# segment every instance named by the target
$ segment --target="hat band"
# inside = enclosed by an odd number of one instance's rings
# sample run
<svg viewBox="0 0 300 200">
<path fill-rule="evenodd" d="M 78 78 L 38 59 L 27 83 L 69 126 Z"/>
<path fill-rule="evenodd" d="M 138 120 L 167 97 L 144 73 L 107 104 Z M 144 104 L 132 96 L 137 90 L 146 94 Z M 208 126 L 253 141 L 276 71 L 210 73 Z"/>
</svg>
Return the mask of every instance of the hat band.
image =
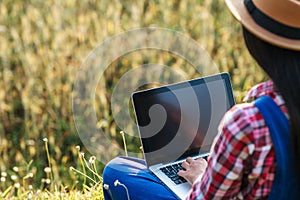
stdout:
<svg viewBox="0 0 300 200">
<path fill-rule="evenodd" d="M 280 36 L 282 36 L 291 39 L 300 39 L 300 28 L 297 28 L 286 25 L 276 21 L 265 14 L 260 10 L 256 7 L 252 0 L 244 0 L 244 3 L 249 13 L 257 24 L 269 31 Z"/>
</svg>

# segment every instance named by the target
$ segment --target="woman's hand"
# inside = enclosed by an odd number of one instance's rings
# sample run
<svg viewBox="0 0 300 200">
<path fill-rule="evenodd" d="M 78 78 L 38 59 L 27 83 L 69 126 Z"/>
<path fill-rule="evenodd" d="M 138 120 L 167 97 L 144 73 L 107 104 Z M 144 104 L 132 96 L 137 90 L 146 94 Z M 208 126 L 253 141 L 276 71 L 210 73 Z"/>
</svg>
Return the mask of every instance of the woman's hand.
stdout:
<svg viewBox="0 0 300 200">
<path fill-rule="evenodd" d="M 178 175 L 184 178 L 191 184 L 193 184 L 199 176 L 202 176 L 207 166 L 207 161 L 204 159 L 203 158 L 199 158 L 195 160 L 193 158 L 189 157 L 182 163 L 182 167 L 186 170 L 180 170 L 178 173 Z"/>
</svg>

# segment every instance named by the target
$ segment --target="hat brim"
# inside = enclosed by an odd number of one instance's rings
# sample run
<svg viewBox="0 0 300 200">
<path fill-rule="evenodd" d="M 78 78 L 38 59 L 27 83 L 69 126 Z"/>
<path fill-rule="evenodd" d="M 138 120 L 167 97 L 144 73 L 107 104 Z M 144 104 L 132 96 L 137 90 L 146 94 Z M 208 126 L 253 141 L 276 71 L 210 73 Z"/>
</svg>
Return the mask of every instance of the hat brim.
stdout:
<svg viewBox="0 0 300 200">
<path fill-rule="evenodd" d="M 277 35 L 272 33 L 258 25 L 253 19 L 246 8 L 243 0 L 225 0 L 226 3 L 231 12 L 238 21 L 249 31 L 261 39 L 267 42 L 280 47 L 295 50 L 300 50 L 300 40 L 290 39 L 283 37 Z"/>
</svg>

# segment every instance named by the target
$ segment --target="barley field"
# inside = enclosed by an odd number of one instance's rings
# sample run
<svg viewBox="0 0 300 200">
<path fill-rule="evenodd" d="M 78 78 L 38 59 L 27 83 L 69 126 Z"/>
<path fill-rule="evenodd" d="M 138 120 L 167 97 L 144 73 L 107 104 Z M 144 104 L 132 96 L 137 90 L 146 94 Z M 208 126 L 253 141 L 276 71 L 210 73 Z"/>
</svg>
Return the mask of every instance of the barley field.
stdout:
<svg viewBox="0 0 300 200">
<path fill-rule="evenodd" d="M 168 1 L 150 0 L 110 0 L 4 0 L 0 0 L 0 170 L 1 174 L 0 185 L 0 199 L 103 199 L 101 184 L 101 172 L 105 164 L 100 159 L 110 159 L 119 153 L 107 151 L 100 157 L 96 156 L 87 149 L 79 137 L 74 122 L 72 110 L 72 94 L 77 73 L 90 52 L 106 39 L 120 33 L 134 29 L 153 26 L 175 30 L 193 39 L 204 47 L 218 67 L 219 71 L 226 71 L 230 73 L 236 101 L 240 102 L 249 88 L 267 78 L 247 52 L 242 39 L 241 28 L 228 11 L 223 0 L 172 0 Z M 110 101 L 113 89 L 123 74 L 134 66 L 150 63 L 158 63 L 183 70 L 191 79 L 202 75 L 190 69 L 184 60 L 165 53 L 146 50 L 125 55 L 111 63 L 105 72 L 104 78 L 97 87 L 95 95 L 95 106 L 97 117 L 102 129 L 111 139 L 114 144 L 124 149 L 124 135 L 119 134 L 120 130 L 112 117 Z M 140 152 L 140 143 L 136 138 L 125 135 L 126 143 L 126 150 Z"/>
</svg>

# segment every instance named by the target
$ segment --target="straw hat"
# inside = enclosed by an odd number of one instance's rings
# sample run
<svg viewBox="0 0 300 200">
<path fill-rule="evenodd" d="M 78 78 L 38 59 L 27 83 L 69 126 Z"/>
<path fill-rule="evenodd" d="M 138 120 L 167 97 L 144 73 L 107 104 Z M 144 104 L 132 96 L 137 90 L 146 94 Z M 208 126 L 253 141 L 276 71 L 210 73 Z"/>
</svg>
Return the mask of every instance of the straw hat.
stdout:
<svg viewBox="0 0 300 200">
<path fill-rule="evenodd" d="M 225 0 L 227 5 L 232 13 L 239 22 L 247 29 L 255 35 L 263 40 L 272 44 L 278 46 L 289 49 L 300 50 L 300 1 L 296 0 Z"/>
</svg>

